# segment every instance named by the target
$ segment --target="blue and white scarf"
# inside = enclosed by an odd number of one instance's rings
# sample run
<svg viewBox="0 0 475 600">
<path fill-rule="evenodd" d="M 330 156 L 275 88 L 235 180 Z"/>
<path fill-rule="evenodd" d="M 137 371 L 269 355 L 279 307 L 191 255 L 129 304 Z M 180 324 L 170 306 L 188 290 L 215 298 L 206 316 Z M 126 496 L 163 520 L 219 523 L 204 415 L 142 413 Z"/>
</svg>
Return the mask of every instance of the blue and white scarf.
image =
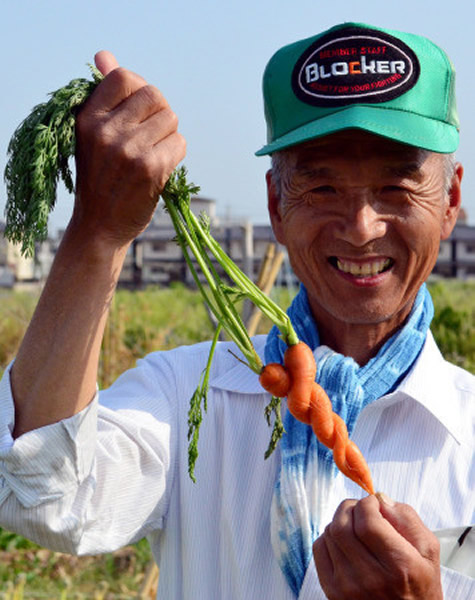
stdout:
<svg viewBox="0 0 475 600">
<path fill-rule="evenodd" d="M 337 470 L 330 450 L 318 442 L 310 427 L 298 421 L 287 411 L 284 420 L 285 433 L 281 441 L 281 468 L 274 492 L 271 510 L 271 535 L 274 552 L 291 589 L 298 596 L 308 566 L 312 556 L 312 546 L 319 533 L 319 525 L 327 504 L 332 480 Z M 299 338 L 314 350 L 318 366 L 316 380 L 327 392 L 332 402 L 333 408 L 346 422 L 350 436 L 361 411 L 367 404 L 393 390 L 409 370 L 422 349 L 433 314 L 433 304 L 429 293 L 424 284 L 419 291 L 406 324 L 383 345 L 377 355 L 361 368 L 351 357 L 346 357 L 324 346 L 320 346 L 318 330 L 311 312 L 306 291 L 303 286 L 287 311 Z M 282 362 L 286 346 L 279 336 L 278 330 L 274 327 L 269 335 L 265 351 L 265 362 Z"/>
</svg>

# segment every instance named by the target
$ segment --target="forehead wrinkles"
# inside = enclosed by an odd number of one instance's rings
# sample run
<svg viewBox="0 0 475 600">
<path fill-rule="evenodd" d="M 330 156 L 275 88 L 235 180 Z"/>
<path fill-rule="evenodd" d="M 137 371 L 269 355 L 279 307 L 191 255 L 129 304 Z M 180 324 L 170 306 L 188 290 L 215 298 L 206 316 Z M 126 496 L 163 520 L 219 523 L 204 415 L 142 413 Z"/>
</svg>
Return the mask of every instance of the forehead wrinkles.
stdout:
<svg viewBox="0 0 475 600">
<path fill-rule="evenodd" d="M 432 153 L 423 149 L 411 148 L 402 151 L 399 146 L 390 148 L 381 147 L 367 148 L 363 146 L 351 145 L 347 148 L 339 147 L 326 149 L 319 148 L 314 151 L 310 150 L 301 152 L 295 152 L 292 169 L 300 175 L 307 176 L 312 175 L 324 177 L 336 177 L 354 167 L 377 167 L 379 171 L 402 176 L 410 176 L 421 170 L 425 162 Z"/>
<path fill-rule="evenodd" d="M 282 187 L 282 192 L 291 192 L 295 186 L 293 181 L 303 182 L 322 179 L 332 180 L 336 182 L 354 174 L 358 174 L 367 167 L 369 174 L 402 179 L 411 179 L 418 183 L 422 182 L 426 176 L 434 175 L 433 170 L 440 173 L 444 178 L 444 169 L 443 156 L 423 149 L 410 147 L 405 148 L 395 147 L 387 149 L 381 148 L 381 152 L 370 152 L 365 158 L 364 153 L 348 151 L 342 148 L 340 152 L 324 152 L 322 148 L 314 148 L 291 149 L 281 152 L 274 164 L 279 172 L 280 183 Z M 437 164 L 424 167 L 426 160 L 437 161 Z"/>
</svg>

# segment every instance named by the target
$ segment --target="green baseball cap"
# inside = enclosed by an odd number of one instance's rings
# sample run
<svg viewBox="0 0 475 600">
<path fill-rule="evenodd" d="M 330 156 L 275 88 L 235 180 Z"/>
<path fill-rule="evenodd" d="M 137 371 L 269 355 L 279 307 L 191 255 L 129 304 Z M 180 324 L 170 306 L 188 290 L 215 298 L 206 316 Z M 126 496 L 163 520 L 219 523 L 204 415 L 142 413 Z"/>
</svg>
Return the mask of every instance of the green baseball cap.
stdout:
<svg viewBox="0 0 475 600">
<path fill-rule="evenodd" d="M 267 65 L 263 79 L 263 89 L 267 130 L 267 144 L 255 153 L 259 156 L 271 154 L 276 151 L 345 129 L 357 128 L 404 143 L 440 153 L 451 153 L 458 147 L 459 125 L 455 96 L 455 71 L 446 53 L 425 37 L 380 28 L 358 23 L 344 23 L 315 36 L 287 45 L 276 52 Z"/>
</svg>

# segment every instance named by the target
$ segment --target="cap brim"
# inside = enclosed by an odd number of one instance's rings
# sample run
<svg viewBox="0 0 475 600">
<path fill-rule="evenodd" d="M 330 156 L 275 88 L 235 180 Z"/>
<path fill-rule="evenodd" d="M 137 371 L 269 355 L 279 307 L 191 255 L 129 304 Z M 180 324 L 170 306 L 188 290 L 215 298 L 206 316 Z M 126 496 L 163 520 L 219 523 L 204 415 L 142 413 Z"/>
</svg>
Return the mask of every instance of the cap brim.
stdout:
<svg viewBox="0 0 475 600">
<path fill-rule="evenodd" d="M 403 143 L 439 153 L 452 153 L 457 149 L 459 140 L 459 131 L 452 125 L 412 113 L 398 110 L 374 106 L 359 105 L 344 108 L 325 117 L 321 117 L 279 137 L 256 152 L 256 156 L 268 155 L 276 151 L 343 130 L 354 128 L 361 129 Z"/>
</svg>

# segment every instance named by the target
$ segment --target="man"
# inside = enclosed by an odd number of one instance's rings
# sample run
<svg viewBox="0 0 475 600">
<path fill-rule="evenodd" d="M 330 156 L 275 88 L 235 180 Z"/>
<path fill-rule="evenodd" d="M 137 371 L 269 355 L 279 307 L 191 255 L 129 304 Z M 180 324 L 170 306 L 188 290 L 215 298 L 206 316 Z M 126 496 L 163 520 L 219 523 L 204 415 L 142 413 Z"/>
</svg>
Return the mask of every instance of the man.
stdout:
<svg viewBox="0 0 475 600">
<path fill-rule="evenodd" d="M 361 598 L 466 599 L 475 593 L 474 579 L 441 565 L 436 531 L 473 525 L 472 429 L 475 378 L 443 361 L 428 330 L 433 306 L 423 284 L 436 260 L 439 241 L 449 236 L 460 208 L 462 167 L 451 159 L 458 137 L 451 65 L 441 50 L 423 38 L 349 23 L 279 50 L 268 65 L 263 79 L 269 142 L 258 154 L 272 154 L 273 166 L 267 177 L 271 220 L 277 239 L 287 247 L 292 264 L 304 286 L 289 310 L 299 336 L 314 348 L 321 382 L 369 463 L 380 497 L 368 496 L 335 470 L 330 457 L 305 426 L 285 415 L 286 434 L 278 451 L 267 462 L 262 459 L 270 435 L 261 413 L 268 401 L 255 376 L 228 354 L 228 343 L 219 347 L 210 386 L 209 412 L 202 429 L 195 485 L 187 478 L 186 406 L 206 360 L 208 344 L 150 355 L 100 395 L 100 404 L 95 396 L 98 355 L 108 309 L 128 246 L 149 222 L 162 187 L 184 153 L 184 141 L 177 132 L 177 120 L 161 94 L 140 77 L 119 67 L 110 53 L 98 53 L 96 63 L 106 76 L 78 117 L 77 194 L 74 212 L 25 340 L 0 389 L 1 464 L 0 523 L 61 551 L 85 553 L 106 552 L 147 535 L 161 568 L 159 598 L 357 599 Z M 281 359 L 282 347 L 276 334 L 256 338 L 256 348 L 268 360 Z"/>
</svg>

